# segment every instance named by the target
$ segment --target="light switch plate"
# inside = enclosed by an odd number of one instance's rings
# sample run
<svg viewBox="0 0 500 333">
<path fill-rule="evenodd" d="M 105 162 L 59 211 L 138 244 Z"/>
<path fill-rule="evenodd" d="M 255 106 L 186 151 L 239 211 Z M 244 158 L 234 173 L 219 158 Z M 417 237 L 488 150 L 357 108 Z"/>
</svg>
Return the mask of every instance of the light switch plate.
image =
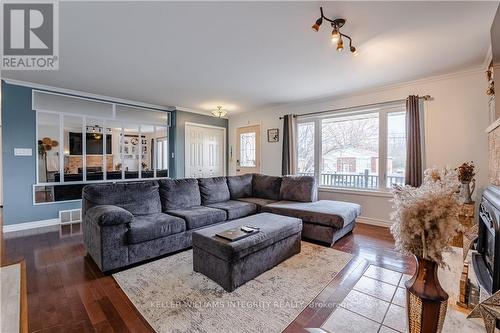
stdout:
<svg viewBox="0 0 500 333">
<path fill-rule="evenodd" d="M 32 149 L 30 148 L 14 148 L 14 156 L 32 156 Z"/>
</svg>

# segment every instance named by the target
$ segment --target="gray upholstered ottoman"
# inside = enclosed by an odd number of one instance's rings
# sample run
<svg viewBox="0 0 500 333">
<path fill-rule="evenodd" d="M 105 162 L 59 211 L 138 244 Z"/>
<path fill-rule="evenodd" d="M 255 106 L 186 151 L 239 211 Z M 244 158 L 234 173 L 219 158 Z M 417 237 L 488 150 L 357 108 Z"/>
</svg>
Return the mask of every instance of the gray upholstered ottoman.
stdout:
<svg viewBox="0 0 500 333">
<path fill-rule="evenodd" d="M 192 238 L 193 252 L 193 265 L 194 271 L 202 273 L 219 284 L 227 291 L 231 291 L 290 257 L 300 252 L 302 224 L 301 219 L 276 215 L 269 212 L 246 217 L 193 232 Z M 242 226 L 251 226 L 260 228 L 259 232 L 246 238 L 231 242 L 217 236 L 214 234 L 230 229 Z"/>
</svg>

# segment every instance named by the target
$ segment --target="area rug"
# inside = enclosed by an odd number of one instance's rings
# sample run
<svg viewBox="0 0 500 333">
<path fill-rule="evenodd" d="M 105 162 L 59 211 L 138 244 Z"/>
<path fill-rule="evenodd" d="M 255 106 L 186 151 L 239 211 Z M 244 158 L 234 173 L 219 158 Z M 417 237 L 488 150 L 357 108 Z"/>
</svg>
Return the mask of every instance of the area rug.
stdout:
<svg viewBox="0 0 500 333">
<path fill-rule="evenodd" d="M 217 284 L 203 275 L 192 270 L 192 250 L 187 251 L 114 274 L 113 276 L 122 289 L 138 310 L 156 332 L 199 332 L 203 333 L 220 332 L 281 332 L 327 285 L 344 266 L 351 260 L 353 255 L 302 241 L 302 252 L 296 255 L 238 288 L 231 293 L 226 292 Z"/>
<path fill-rule="evenodd" d="M 20 306 L 22 297 L 21 296 L 21 279 L 22 272 L 21 263 L 18 263 L 0 267 L 0 332 L 20 332 L 20 322 L 21 310 Z"/>
</svg>

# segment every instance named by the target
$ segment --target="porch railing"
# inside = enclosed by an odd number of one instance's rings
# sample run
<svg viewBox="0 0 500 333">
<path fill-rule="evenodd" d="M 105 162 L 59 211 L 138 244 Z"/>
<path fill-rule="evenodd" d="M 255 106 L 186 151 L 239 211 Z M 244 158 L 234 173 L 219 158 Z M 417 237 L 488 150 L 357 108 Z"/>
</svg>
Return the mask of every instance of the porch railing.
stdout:
<svg viewBox="0 0 500 333">
<path fill-rule="evenodd" d="M 356 173 L 322 173 L 320 176 L 320 180 L 319 184 L 323 186 L 341 187 L 362 188 L 375 189 L 379 187 L 379 179 L 378 175 L 370 175 L 367 171 L 362 174 Z M 387 178 L 387 187 L 389 187 L 393 184 L 403 185 L 405 180 L 403 176 L 389 175 Z M 301 175 L 314 176 L 314 173 L 298 173 Z"/>
</svg>

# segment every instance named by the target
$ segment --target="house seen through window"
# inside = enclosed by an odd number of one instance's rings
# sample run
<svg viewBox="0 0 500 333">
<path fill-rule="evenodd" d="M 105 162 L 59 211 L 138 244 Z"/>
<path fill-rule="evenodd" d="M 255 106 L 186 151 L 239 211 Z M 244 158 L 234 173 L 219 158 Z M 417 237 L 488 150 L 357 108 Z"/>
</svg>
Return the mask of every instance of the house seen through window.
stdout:
<svg viewBox="0 0 500 333">
<path fill-rule="evenodd" d="M 320 117 L 307 118 L 298 122 L 298 173 L 302 175 L 309 175 L 317 177 L 320 186 L 333 187 L 372 189 L 383 189 L 388 188 L 395 184 L 403 184 L 405 176 L 406 152 L 406 112 L 403 104 L 395 107 L 377 108 L 369 110 L 358 110 L 354 112 L 346 112 Z M 315 155 L 316 149 L 321 154 Z"/>
</svg>

